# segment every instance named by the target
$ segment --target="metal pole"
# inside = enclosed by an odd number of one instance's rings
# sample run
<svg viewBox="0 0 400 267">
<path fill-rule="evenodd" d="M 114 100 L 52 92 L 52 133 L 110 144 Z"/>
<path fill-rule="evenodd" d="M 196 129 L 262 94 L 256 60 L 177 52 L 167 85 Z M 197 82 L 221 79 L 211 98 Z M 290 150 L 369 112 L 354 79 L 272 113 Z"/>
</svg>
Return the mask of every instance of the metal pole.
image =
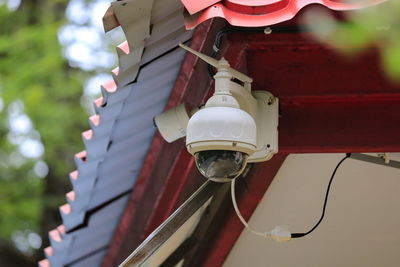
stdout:
<svg viewBox="0 0 400 267">
<path fill-rule="evenodd" d="M 223 183 L 218 183 L 207 181 L 188 199 L 163 223 L 148 236 L 135 250 L 131 255 L 129 255 L 125 261 L 119 265 L 120 267 L 135 266 L 139 266 L 142 264 L 178 230 L 185 222 L 217 192 L 223 185 Z"/>
<path fill-rule="evenodd" d="M 400 162 L 391 160 L 390 161 L 386 163 L 385 160 L 379 157 L 373 156 L 368 155 L 359 153 L 352 153 L 350 158 L 359 160 L 363 161 L 380 165 L 388 167 L 391 167 L 400 169 Z"/>
</svg>

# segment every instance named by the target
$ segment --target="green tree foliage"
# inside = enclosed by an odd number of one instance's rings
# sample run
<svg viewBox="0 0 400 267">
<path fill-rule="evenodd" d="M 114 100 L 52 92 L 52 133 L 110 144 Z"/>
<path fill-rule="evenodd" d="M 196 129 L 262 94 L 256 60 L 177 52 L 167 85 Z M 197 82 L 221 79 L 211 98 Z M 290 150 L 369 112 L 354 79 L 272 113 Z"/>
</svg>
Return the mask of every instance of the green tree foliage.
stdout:
<svg viewBox="0 0 400 267">
<path fill-rule="evenodd" d="M 0 96 L 5 103 L 0 118 L 0 262 L 4 262 L 20 252 L 12 246 L 11 237 L 20 231 L 30 231 L 40 233 L 45 243 L 47 232 L 60 224 L 58 206 L 65 202 L 64 194 L 70 190 L 70 185 L 66 175 L 73 169 L 73 154 L 83 149 L 79 134 L 88 127 L 86 115 L 79 102 L 82 92 L 82 84 L 87 75 L 76 69 L 70 67 L 62 54 L 62 50 L 57 37 L 59 27 L 64 23 L 64 15 L 68 0 L 31 0 L 22 2 L 16 11 L 10 11 L 6 4 L 0 5 Z M 18 141 L 10 143 L 10 109 L 17 101 L 22 103 L 23 111 L 32 120 L 33 129 L 23 137 L 14 135 L 14 139 L 21 139 L 34 135 L 44 144 L 45 152 L 41 159 L 25 157 L 19 150 Z M 39 159 L 47 163 L 49 172 L 45 179 L 39 179 L 33 170 Z M 42 256 L 36 251 L 26 250 L 24 261 L 33 263 Z M 35 134 L 36 130 L 40 133 L 40 137 Z"/>
<path fill-rule="evenodd" d="M 84 73 L 78 69 L 70 67 L 62 52 L 57 36 L 59 28 L 65 23 L 65 10 L 69 0 L 23 0 L 17 10 L 12 11 L 0 0 L 0 164 L 0 266 L 36 266 L 36 261 L 44 256 L 37 250 L 17 248 L 18 240 L 28 238 L 32 232 L 40 233 L 44 242 L 43 247 L 47 245 L 47 232 L 60 224 L 58 207 L 65 202 L 64 194 L 70 190 L 70 185 L 66 175 L 74 169 L 73 162 L 73 154 L 83 149 L 79 134 L 88 127 L 85 113 L 80 104 L 83 83 L 91 73 Z M 383 5 L 358 12 L 348 13 L 347 23 L 341 24 L 329 23 L 335 20 L 324 13 L 323 16 L 315 16 L 310 20 L 318 39 L 337 47 L 355 47 L 362 48 L 374 43 L 382 44 L 382 63 L 391 77 L 400 78 L 400 41 L 399 26 L 400 1 L 391 0 Z M 32 129 L 23 133 L 12 133 L 10 123 L 10 117 L 16 110 L 22 114 L 27 114 L 32 122 Z M 29 138 L 39 140 L 46 148 L 41 158 L 25 156 L 20 149 L 21 142 Z M 48 165 L 48 173 L 45 179 L 39 179 L 34 169 L 41 160 Z M 321 31 L 323 25 L 329 31 Z"/>
<path fill-rule="evenodd" d="M 333 46 L 348 56 L 355 56 L 368 47 L 375 46 L 380 49 L 381 60 L 381 64 L 388 77 L 395 81 L 400 81 L 400 29 L 399 25 L 400 19 L 400 1 L 391 0 L 387 0 L 387 2 L 374 6 L 349 12 L 345 12 L 345 20 L 341 22 L 338 21 L 325 11 L 316 9 L 310 11 L 307 15 L 308 24 L 318 40 Z"/>
</svg>

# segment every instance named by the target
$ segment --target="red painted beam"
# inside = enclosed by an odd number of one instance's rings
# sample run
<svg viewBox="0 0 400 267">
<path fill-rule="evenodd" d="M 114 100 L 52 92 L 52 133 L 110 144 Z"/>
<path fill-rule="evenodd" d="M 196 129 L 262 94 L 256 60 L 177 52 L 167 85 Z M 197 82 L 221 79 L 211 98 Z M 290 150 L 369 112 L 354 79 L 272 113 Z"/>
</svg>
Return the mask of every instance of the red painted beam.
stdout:
<svg viewBox="0 0 400 267">
<path fill-rule="evenodd" d="M 186 179 L 195 168 L 194 159 L 192 155 L 188 153 L 186 149 L 182 149 L 177 156 L 177 159 L 174 163 L 170 171 L 166 176 L 166 180 L 165 185 L 156 204 L 148 223 L 145 231 L 143 237 L 144 238 L 152 232 L 165 220 L 172 214 L 176 207 L 180 196 L 181 192 L 186 185 Z"/>
<path fill-rule="evenodd" d="M 248 70 L 248 75 L 254 79 L 253 90 L 268 90 L 280 99 L 279 142 L 279 150 L 284 153 L 328 153 L 351 152 L 400 152 L 400 140 L 398 136 L 400 132 L 400 84 L 396 84 L 388 80 L 382 72 L 377 49 L 372 47 L 359 56 L 347 58 L 339 54 L 329 47 L 316 43 L 303 34 L 291 33 L 266 35 L 260 34 L 230 34 L 229 39 L 230 45 L 227 51 L 226 56 L 231 64 L 247 65 L 241 69 Z"/>
<path fill-rule="evenodd" d="M 285 153 L 329 153 L 352 152 L 400 152 L 400 94 L 388 94 L 378 95 L 352 95 L 313 97 L 282 97 L 280 102 L 281 114 L 279 129 L 279 150 Z"/>
</svg>

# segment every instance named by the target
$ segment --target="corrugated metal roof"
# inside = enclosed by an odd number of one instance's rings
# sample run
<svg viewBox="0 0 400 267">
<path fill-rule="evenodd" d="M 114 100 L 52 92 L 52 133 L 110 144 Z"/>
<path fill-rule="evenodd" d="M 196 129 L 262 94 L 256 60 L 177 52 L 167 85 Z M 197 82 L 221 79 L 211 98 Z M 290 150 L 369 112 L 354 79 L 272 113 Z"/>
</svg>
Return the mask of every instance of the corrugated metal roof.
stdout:
<svg viewBox="0 0 400 267">
<path fill-rule="evenodd" d="M 321 4 L 333 10 L 350 10 L 362 8 L 381 3 L 387 0 L 353 1 L 312 0 L 279 0 L 275 1 L 267 0 L 237 0 L 215 1 L 209 0 L 205 1 L 191 0 L 181 0 L 187 11 L 185 18 L 185 22 L 187 29 L 192 29 L 201 23 L 211 18 L 220 17 L 225 19 L 232 25 L 250 27 L 257 27 L 273 25 L 291 19 L 304 7 L 311 4 Z"/>
<path fill-rule="evenodd" d="M 177 48 L 177 43 L 189 41 L 192 33 L 184 30 L 182 6 L 178 0 L 132 0 L 113 2 L 108 12 L 115 16 L 125 33 L 127 41 L 116 47 L 120 66 L 113 71 L 114 79 L 102 85 L 102 97 L 94 102 L 96 114 L 88 118 L 91 129 L 81 134 L 86 150 L 76 154 L 75 159 L 77 170 L 70 173 L 70 179 L 74 190 L 66 194 L 67 204 L 60 207 L 63 225 L 49 232 L 51 247 L 45 249 L 46 259 L 39 264 L 43 266 L 99 266 L 126 202 L 128 194 L 134 183 L 155 131 L 152 118 L 163 110 L 176 80 L 185 52 Z"/>
<path fill-rule="evenodd" d="M 67 234 L 64 227 L 60 227 L 50 232 L 49 233 L 51 247 L 45 250 L 46 257 L 50 262 L 52 266 L 63 266 L 75 262 L 75 266 L 79 266 L 78 262 L 85 259 L 87 255 L 91 255 L 91 253 L 106 249 L 108 242 L 112 237 L 113 231 L 118 222 L 118 215 L 122 212 L 128 196 L 124 196 L 101 209 L 90 217 L 87 226 Z"/>
</svg>

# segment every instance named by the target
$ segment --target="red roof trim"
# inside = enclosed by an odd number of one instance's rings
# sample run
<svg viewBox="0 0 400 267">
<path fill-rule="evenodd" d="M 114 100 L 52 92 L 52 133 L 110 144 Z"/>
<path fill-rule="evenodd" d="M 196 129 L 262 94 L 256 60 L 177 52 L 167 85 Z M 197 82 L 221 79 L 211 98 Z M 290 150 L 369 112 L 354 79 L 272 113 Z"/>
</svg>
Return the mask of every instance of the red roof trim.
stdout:
<svg viewBox="0 0 400 267">
<path fill-rule="evenodd" d="M 44 250 L 44 251 L 46 255 L 46 257 L 52 257 L 53 253 L 53 248 L 49 246 L 50 247 L 46 247 Z"/>
<path fill-rule="evenodd" d="M 78 176 L 79 174 L 77 170 L 74 171 L 69 174 L 70 178 L 70 179 L 75 180 L 79 179 L 78 178 Z"/>
<path fill-rule="evenodd" d="M 48 259 L 44 259 L 42 260 L 38 263 L 39 265 L 39 267 L 50 267 L 50 263 Z"/>
<path fill-rule="evenodd" d="M 109 93 L 112 93 L 117 91 L 117 84 L 115 83 L 114 79 L 112 79 L 108 81 L 101 86 Z"/>
<path fill-rule="evenodd" d="M 217 3 L 193 15 L 193 10 L 198 10 L 197 0 L 187 1 L 182 1 L 185 7 L 190 12 L 185 17 L 185 24 L 187 29 L 192 29 L 203 22 L 211 18 L 220 17 L 226 19 L 230 24 L 235 26 L 256 27 L 273 25 L 291 19 L 304 7 L 311 4 L 321 4 L 333 10 L 350 10 L 362 8 L 381 3 L 387 0 L 378 0 L 366 1 L 360 0 L 356 2 L 324 0 L 284 0 L 277 2 L 276 0 L 270 1 L 256 1 L 256 2 L 245 0 L 228 0 Z"/>
<path fill-rule="evenodd" d="M 202 10 L 216 3 L 221 2 L 221 0 L 205 0 L 199 1 L 185 0 L 181 0 L 184 5 L 189 13 L 192 14 L 193 14 Z"/>
<path fill-rule="evenodd" d="M 61 236 L 58 230 L 56 229 L 52 230 L 49 233 L 50 238 L 54 239 L 53 240 L 57 242 L 61 242 L 62 240 Z"/>
<path fill-rule="evenodd" d="M 73 190 L 71 191 L 66 194 L 66 198 L 70 200 L 71 201 L 75 201 L 75 197 L 76 197 L 75 193 Z"/>
<path fill-rule="evenodd" d="M 117 48 L 124 52 L 125 54 L 129 54 L 130 52 L 130 50 L 129 45 L 127 41 L 124 41 L 124 42 L 118 45 Z"/>
<path fill-rule="evenodd" d="M 65 204 L 59 207 L 61 213 L 66 214 L 67 214 L 71 213 L 72 209 L 70 205 L 69 204 Z"/>
</svg>

